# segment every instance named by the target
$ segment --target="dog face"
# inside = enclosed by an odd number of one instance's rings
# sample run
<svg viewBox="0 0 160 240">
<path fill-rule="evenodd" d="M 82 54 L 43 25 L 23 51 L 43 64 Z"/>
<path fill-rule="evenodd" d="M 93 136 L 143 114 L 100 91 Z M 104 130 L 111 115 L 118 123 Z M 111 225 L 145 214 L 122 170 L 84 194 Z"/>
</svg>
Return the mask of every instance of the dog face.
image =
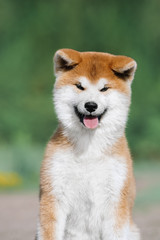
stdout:
<svg viewBox="0 0 160 240">
<path fill-rule="evenodd" d="M 82 131 L 99 131 L 99 129 L 113 129 L 117 130 L 125 127 L 125 125 L 127 118 L 131 92 L 130 88 L 136 68 L 136 62 L 131 58 L 123 56 L 117 56 L 105 53 L 89 52 L 79 52 L 69 49 L 63 49 L 57 51 L 54 58 L 54 66 L 56 78 L 54 93 L 54 99 L 56 112 L 59 120 L 66 129 Z"/>
</svg>

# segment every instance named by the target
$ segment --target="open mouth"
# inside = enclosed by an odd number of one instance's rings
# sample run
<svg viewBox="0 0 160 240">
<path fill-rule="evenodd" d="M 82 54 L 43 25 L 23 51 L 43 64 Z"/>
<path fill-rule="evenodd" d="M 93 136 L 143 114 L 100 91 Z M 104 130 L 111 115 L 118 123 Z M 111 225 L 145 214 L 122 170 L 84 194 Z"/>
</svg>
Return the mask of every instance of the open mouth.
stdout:
<svg viewBox="0 0 160 240">
<path fill-rule="evenodd" d="M 93 129 L 97 127 L 102 117 L 105 113 L 108 110 L 106 109 L 104 110 L 102 114 L 96 115 L 91 115 L 93 114 L 86 115 L 79 112 L 77 107 L 75 105 L 74 109 L 76 114 L 80 120 L 80 122 L 82 122 L 84 126 L 88 128 Z"/>
</svg>

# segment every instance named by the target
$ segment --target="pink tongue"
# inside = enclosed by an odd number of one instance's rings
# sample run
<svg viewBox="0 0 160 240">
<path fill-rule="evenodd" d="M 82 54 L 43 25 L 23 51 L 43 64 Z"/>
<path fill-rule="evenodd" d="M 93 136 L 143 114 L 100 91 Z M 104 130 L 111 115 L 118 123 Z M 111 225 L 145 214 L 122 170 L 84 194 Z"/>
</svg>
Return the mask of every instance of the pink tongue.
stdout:
<svg viewBox="0 0 160 240">
<path fill-rule="evenodd" d="M 83 121 L 85 126 L 88 128 L 89 128 L 93 129 L 97 127 L 99 122 L 97 117 L 94 118 L 84 117 Z"/>
</svg>

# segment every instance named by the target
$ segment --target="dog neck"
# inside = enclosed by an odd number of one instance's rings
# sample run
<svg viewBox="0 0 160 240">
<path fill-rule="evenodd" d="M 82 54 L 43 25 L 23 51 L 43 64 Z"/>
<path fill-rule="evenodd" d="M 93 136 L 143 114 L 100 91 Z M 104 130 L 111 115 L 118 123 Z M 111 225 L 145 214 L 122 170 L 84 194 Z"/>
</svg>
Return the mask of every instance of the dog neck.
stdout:
<svg viewBox="0 0 160 240">
<path fill-rule="evenodd" d="M 124 134 L 125 128 L 122 127 L 118 129 L 109 127 L 103 128 L 98 128 L 94 130 L 86 129 L 82 126 L 82 128 L 80 132 L 79 129 L 69 129 L 65 128 L 61 123 L 60 127 L 63 134 L 71 144 L 72 145 L 74 150 L 77 155 L 89 155 L 96 156 L 107 152 L 110 153 L 111 149 L 120 138 L 126 134 Z"/>
</svg>

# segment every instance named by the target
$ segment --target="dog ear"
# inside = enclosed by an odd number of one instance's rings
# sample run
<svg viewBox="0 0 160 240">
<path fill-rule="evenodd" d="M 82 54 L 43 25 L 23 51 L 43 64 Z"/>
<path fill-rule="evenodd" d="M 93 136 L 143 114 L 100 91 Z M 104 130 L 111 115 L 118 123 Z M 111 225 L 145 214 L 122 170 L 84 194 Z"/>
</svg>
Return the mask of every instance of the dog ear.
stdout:
<svg viewBox="0 0 160 240">
<path fill-rule="evenodd" d="M 114 56 L 111 66 L 111 68 L 115 75 L 119 78 L 123 80 L 128 80 L 132 81 L 134 77 L 135 72 L 137 67 L 137 63 L 132 58 L 124 56 Z"/>
<path fill-rule="evenodd" d="M 57 51 L 54 56 L 54 72 L 56 76 L 62 73 L 70 70 L 74 68 L 81 61 L 80 52 L 70 49 L 61 49 Z"/>
</svg>

